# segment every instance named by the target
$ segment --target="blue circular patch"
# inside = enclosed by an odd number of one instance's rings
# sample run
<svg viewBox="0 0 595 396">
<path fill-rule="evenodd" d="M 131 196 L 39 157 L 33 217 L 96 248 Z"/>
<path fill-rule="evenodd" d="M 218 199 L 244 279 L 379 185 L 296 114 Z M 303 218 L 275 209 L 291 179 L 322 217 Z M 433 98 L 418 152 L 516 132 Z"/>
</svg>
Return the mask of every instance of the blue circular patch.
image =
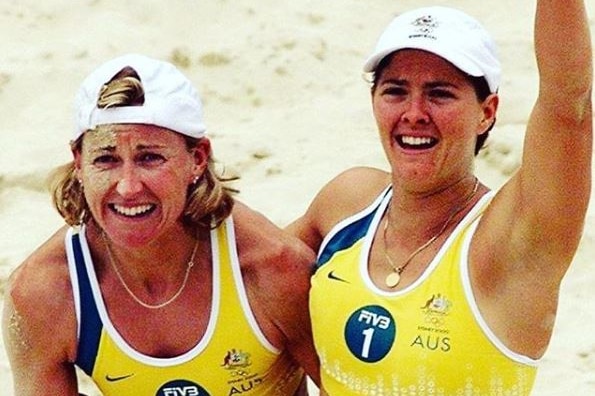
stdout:
<svg viewBox="0 0 595 396">
<path fill-rule="evenodd" d="M 186 380 L 173 380 L 175 381 L 170 381 L 161 386 L 157 392 L 155 396 L 182 396 L 180 395 L 189 396 L 211 396 L 204 388 L 197 384 L 193 382 Z"/>
<path fill-rule="evenodd" d="M 349 318 L 346 323 L 344 335 L 347 346 L 353 355 L 357 358 L 362 361 L 371 363 L 376 362 L 384 358 L 393 346 L 396 335 L 396 325 L 392 316 L 389 311 L 382 307 L 377 305 L 369 305 L 356 310 Z"/>
</svg>

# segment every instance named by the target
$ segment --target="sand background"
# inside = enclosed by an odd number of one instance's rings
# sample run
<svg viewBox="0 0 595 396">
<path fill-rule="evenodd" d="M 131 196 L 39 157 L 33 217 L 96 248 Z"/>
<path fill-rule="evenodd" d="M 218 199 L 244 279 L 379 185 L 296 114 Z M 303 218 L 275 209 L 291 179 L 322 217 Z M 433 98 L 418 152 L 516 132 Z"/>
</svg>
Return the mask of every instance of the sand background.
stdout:
<svg viewBox="0 0 595 396">
<path fill-rule="evenodd" d="M 196 85 L 204 101 L 206 122 L 217 159 L 233 174 L 241 175 L 239 198 L 283 226 L 303 212 L 319 188 L 340 171 L 357 164 L 386 168 L 371 114 L 367 84 L 361 78 L 361 63 L 394 14 L 425 4 L 442 4 L 460 8 L 480 19 L 493 34 L 499 47 L 503 68 L 500 113 L 487 150 L 478 159 L 477 172 L 482 181 L 496 190 L 519 164 L 525 122 L 535 97 L 537 79 L 532 47 L 532 33 L 534 0 L 459 0 L 426 2 L 418 0 L 328 1 L 296 0 L 184 0 L 162 1 L 78 0 L 2 0 L 0 7 L 0 237 L 0 293 L 11 270 L 63 223 L 52 207 L 44 183 L 48 170 L 71 159 L 67 144 L 72 132 L 72 99 L 82 79 L 101 62 L 126 52 L 138 52 L 175 62 Z M 538 375 L 534 395 L 595 394 L 595 307 L 592 291 L 595 286 L 595 207 L 591 205 L 583 241 L 562 289 L 554 337 Z M 4 350 L 0 344 L 0 392 L 10 396 L 11 375 Z M 589 12 L 595 17 L 595 0 L 587 0 Z"/>
</svg>

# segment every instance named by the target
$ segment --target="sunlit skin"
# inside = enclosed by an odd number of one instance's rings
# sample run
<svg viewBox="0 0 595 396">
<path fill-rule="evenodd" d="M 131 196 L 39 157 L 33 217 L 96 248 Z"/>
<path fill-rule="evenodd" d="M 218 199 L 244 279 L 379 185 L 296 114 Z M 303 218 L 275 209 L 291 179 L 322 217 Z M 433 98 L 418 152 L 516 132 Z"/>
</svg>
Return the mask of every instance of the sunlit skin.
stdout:
<svg viewBox="0 0 595 396">
<path fill-rule="evenodd" d="M 461 288 L 477 320 L 462 320 L 456 324 L 465 331 L 448 330 L 465 338 L 477 324 L 502 355 L 523 364 L 542 357 L 551 340 L 561 283 L 580 243 L 592 187 L 591 173 L 593 134 L 592 117 L 593 69 L 591 37 L 585 3 L 580 0 L 540 0 L 536 1 L 534 41 L 539 81 L 537 98 L 527 120 L 520 166 L 504 184 L 488 195 L 489 188 L 476 179 L 473 170 L 476 138 L 487 131 L 495 120 L 499 97 L 494 93 L 481 100 L 486 91 L 480 79 L 469 78 L 445 60 L 419 50 L 401 50 L 384 59 L 375 74 L 371 100 L 382 144 L 391 168 L 388 172 L 377 168 L 357 166 L 340 173 L 320 190 L 304 215 L 288 226 L 287 231 L 303 239 L 314 251 L 330 247 L 324 243 L 361 226 L 367 233 L 353 238 L 355 245 L 336 249 L 324 265 L 341 267 L 350 280 L 356 273 L 360 278 L 350 286 L 324 280 L 322 273 L 311 286 L 311 301 L 324 300 L 330 289 L 350 287 L 358 293 L 359 304 L 410 304 L 411 312 L 417 312 L 423 304 L 411 295 L 416 288 L 430 287 L 431 277 L 449 287 Z M 314 337 L 322 359 L 322 384 L 333 394 L 350 394 L 353 383 L 388 383 L 401 375 L 394 367 L 374 366 L 375 372 L 356 373 L 354 360 L 332 345 L 328 334 L 343 335 L 346 321 L 329 324 L 323 307 L 312 315 Z M 407 361 L 423 360 L 423 369 L 446 394 L 455 394 L 472 382 L 486 395 L 496 382 L 499 388 L 505 383 L 496 377 L 518 370 L 509 365 L 477 368 L 462 387 L 447 388 L 460 378 L 452 374 L 466 369 L 448 362 L 428 348 L 402 353 L 396 348 L 388 353 L 404 364 L 402 386 L 415 392 L 420 378 L 406 369 Z M 519 370 L 519 379 L 501 389 L 529 395 L 534 369 Z M 451 60 L 485 60 L 485 48 L 472 53 L 452 41 L 451 47 L 461 51 Z M 393 269 L 390 262 L 411 264 L 402 272 L 398 283 L 386 277 Z M 468 350 L 471 364 L 483 348 L 478 344 Z M 333 375 L 339 366 L 352 368 L 352 376 Z M 498 86 L 498 76 L 482 66 L 484 76 Z M 439 39 L 430 45 L 437 53 L 446 48 Z M 394 322 L 404 324 L 412 317 L 405 313 Z M 465 302 L 457 297 L 455 310 L 460 311 Z M 375 214 L 369 226 L 360 219 Z M 453 271 L 439 279 L 438 269 Z M 421 330 L 416 323 L 408 323 L 412 332 Z M 399 47 L 404 35 L 392 43 Z M 369 280 L 381 291 L 369 288 Z M 368 273 L 361 268 L 368 262 Z"/>
<path fill-rule="evenodd" d="M 157 241 L 161 238 L 179 234 L 182 230 L 180 219 L 185 206 L 186 195 L 178 192 L 185 192 L 196 177 L 201 175 L 206 166 L 209 149 L 208 141 L 191 150 L 187 148 L 184 138 L 179 134 L 166 129 L 151 125 L 131 124 L 120 124 L 102 128 L 85 134 L 81 150 L 74 153 L 78 176 L 83 182 L 86 199 L 94 220 L 106 233 L 113 243 L 128 247 L 134 247 Z"/>
<path fill-rule="evenodd" d="M 493 120 L 497 107 L 498 100 L 496 95 L 490 95 L 483 103 L 478 100 L 473 86 L 467 77 L 450 63 L 433 54 L 418 50 L 401 50 L 396 53 L 378 78 L 376 87 L 372 94 L 372 103 L 382 145 L 390 162 L 396 185 L 408 189 L 423 188 L 430 185 L 445 188 L 472 174 L 476 136 L 486 131 Z M 402 142 L 422 142 L 424 145 L 407 145 Z"/>
</svg>

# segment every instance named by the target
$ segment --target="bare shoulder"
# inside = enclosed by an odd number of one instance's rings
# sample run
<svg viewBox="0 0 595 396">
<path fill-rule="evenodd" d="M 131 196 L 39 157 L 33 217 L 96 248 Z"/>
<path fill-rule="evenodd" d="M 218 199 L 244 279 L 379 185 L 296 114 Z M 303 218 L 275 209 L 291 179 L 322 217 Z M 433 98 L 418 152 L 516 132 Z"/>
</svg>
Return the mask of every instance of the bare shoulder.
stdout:
<svg viewBox="0 0 595 396">
<path fill-rule="evenodd" d="M 348 207 L 358 209 L 363 208 L 369 201 L 377 196 L 390 182 L 390 173 L 376 168 L 366 167 L 353 167 L 339 174 L 323 187 L 316 199 L 325 198 L 332 198 L 332 200 Z"/>
<path fill-rule="evenodd" d="M 38 248 L 21 264 L 14 270 L 9 279 L 9 291 L 11 296 L 17 303 L 22 299 L 29 299 L 43 297 L 51 297 L 61 290 L 60 286 L 69 281 L 66 254 L 64 244 L 65 228 L 57 232 Z"/>
<path fill-rule="evenodd" d="M 67 264 L 66 254 L 63 242 L 66 228 L 59 231 L 37 249 L 20 265 L 12 273 L 7 283 L 5 299 L 6 315 L 4 319 L 5 330 L 18 319 L 18 334 L 6 334 L 20 337 L 20 343 L 35 350 L 39 347 L 43 350 L 49 349 L 53 346 L 59 347 L 64 354 L 70 354 L 65 343 L 61 342 L 68 339 L 72 336 L 76 335 L 74 313 L 74 307 Z M 59 333 L 52 329 L 60 329 Z"/>
<path fill-rule="evenodd" d="M 364 209 L 373 202 L 380 192 L 390 184 L 391 180 L 390 174 L 380 169 L 367 167 L 354 167 L 341 173 L 325 185 L 317 194 L 305 213 L 296 219 L 285 228 L 288 233 L 300 239 L 315 251 L 319 248 L 323 239 L 338 222 Z"/>
<path fill-rule="evenodd" d="M 391 181 L 390 174 L 380 169 L 367 167 L 355 167 L 343 172 L 330 181 L 317 195 L 308 211 L 307 216 L 315 218 L 318 223 L 318 228 L 323 236 L 337 223 L 345 218 L 362 210 L 368 206 L 381 192 Z"/>
</svg>

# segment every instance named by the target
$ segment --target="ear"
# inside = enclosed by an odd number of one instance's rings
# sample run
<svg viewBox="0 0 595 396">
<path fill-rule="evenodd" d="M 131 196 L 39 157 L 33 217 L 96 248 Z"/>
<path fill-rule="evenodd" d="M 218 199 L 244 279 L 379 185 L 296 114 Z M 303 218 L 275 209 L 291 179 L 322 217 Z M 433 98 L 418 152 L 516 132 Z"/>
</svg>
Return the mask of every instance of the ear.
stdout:
<svg viewBox="0 0 595 396">
<path fill-rule="evenodd" d="M 480 135 L 488 131 L 495 121 L 499 103 L 499 97 L 497 93 L 493 93 L 486 98 L 481 105 L 482 111 L 482 118 L 480 121 L 478 132 L 477 134 Z"/>
<path fill-rule="evenodd" d="M 74 167 L 75 169 L 75 174 L 76 178 L 80 180 L 82 177 L 81 173 L 82 163 L 82 159 L 81 148 L 82 144 L 76 145 L 72 144 L 71 147 L 71 152 L 73 156 Z"/>
<path fill-rule="evenodd" d="M 197 141 L 196 146 L 192 150 L 193 155 L 194 159 L 194 163 L 193 172 L 194 178 L 199 178 L 204 172 L 208 165 L 209 161 L 211 157 L 211 147 L 209 138 L 204 137 Z"/>
</svg>

